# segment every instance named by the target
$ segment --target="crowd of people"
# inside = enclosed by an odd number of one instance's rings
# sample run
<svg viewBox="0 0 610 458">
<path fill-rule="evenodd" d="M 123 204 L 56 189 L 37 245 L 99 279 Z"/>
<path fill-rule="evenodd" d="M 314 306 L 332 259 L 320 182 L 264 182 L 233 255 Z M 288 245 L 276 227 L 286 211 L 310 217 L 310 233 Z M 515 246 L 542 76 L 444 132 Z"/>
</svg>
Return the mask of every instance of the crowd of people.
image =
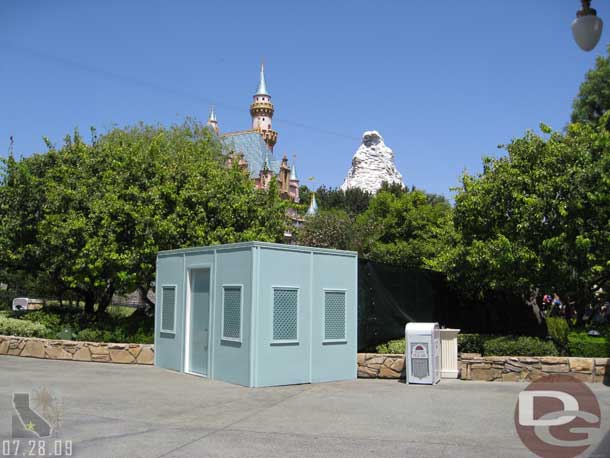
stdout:
<svg viewBox="0 0 610 458">
<path fill-rule="evenodd" d="M 557 293 L 545 294 L 542 301 L 542 312 L 544 316 L 557 316 L 569 319 L 577 318 L 577 313 L 576 308 L 563 302 Z M 606 301 L 602 303 L 587 306 L 581 319 L 586 323 L 603 324 L 610 322 L 610 301 Z"/>
</svg>

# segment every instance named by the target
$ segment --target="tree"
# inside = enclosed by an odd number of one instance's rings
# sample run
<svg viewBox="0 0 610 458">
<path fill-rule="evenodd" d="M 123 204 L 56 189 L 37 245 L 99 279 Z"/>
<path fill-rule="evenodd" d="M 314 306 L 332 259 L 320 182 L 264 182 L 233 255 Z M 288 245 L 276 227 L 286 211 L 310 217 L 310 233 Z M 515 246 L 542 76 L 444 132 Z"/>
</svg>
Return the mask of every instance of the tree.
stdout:
<svg viewBox="0 0 610 458">
<path fill-rule="evenodd" d="M 369 192 L 356 188 L 351 188 L 344 191 L 340 189 L 321 186 L 316 190 L 316 198 L 320 208 L 326 210 L 342 210 L 351 215 L 358 215 L 366 210 L 372 197 Z"/>
<path fill-rule="evenodd" d="M 15 270 L 28 271 L 59 291 L 73 291 L 83 298 L 87 313 L 93 313 L 95 303 L 100 313 L 104 312 L 114 294 L 148 289 L 154 279 L 156 253 L 165 249 L 253 240 L 281 241 L 285 225 L 285 205 L 274 188 L 268 191 L 256 190 L 248 176 L 237 165 L 226 167 L 217 141 L 204 126 L 188 122 L 168 129 L 141 125 L 125 129 L 115 129 L 87 145 L 78 133 L 68 136 L 60 150 L 50 146 L 49 152 L 16 161 L 6 161 L 0 187 L 0 264 Z"/>
<path fill-rule="evenodd" d="M 441 250 L 445 227 L 450 225 L 451 207 L 446 199 L 417 190 L 408 190 L 397 187 L 389 187 L 378 192 L 371 200 L 368 208 L 358 219 L 358 226 L 369 228 L 371 235 L 363 242 L 362 255 L 367 258 L 388 263 L 416 267 L 435 267 L 432 262 Z"/>
<path fill-rule="evenodd" d="M 484 171 L 478 176 L 464 175 L 456 197 L 454 216 L 455 234 L 454 243 L 436 260 L 454 281 L 464 289 L 479 292 L 508 290 L 520 295 L 531 303 L 542 292 L 556 292 L 581 311 L 594 300 L 595 293 L 610 290 L 610 135 L 604 127 L 608 120 L 608 114 L 600 119 L 597 125 L 571 124 L 564 135 L 542 126 L 544 137 L 529 132 L 522 138 L 513 140 L 506 148 L 508 153 L 506 157 L 484 159 Z"/>
<path fill-rule="evenodd" d="M 588 71 L 583 82 L 580 87 L 579 92 L 573 103 L 573 111 L 570 119 L 573 123 L 578 122 L 596 124 L 601 116 L 610 108 L 610 45 L 608 48 L 608 56 L 598 56 L 596 59 L 596 64 L 594 69 Z"/>
<path fill-rule="evenodd" d="M 355 224 L 355 219 L 343 210 L 321 210 L 317 215 L 307 216 L 304 224 L 298 233 L 298 238 L 299 244 L 317 247 L 358 251 L 362 239 L 362 235 L 359 229 Z"/>
</svg>

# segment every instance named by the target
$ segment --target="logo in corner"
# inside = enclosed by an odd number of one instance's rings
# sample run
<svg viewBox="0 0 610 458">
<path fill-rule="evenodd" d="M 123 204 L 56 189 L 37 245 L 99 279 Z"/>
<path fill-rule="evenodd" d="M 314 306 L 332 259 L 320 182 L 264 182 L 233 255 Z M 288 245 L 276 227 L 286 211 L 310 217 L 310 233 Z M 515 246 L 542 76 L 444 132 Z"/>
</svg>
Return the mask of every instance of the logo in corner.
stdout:
<svg viewBox="0 0 610 458">
<path fill-rule="evenodd" d="M 48 437 L 59 430 L 61 424 L 63 411 L 62 402 L 45 387 L 43 387 L 33 392 L 32 400 L 29 393 L 13 393 L 12 438 L 43 438 Z"/>
<path fill-rule="evenodd" d="M 586 384 L 569 375 L 554 374 L 543 377 L 532 383 L 519 394 L 514 417 L 517 432 L 521 440 L 528 449 L 542 458 L 572 458 L 580 455 L 600 439 L 601 413 L 599 404 L 594 394 Z"/>
</svg>

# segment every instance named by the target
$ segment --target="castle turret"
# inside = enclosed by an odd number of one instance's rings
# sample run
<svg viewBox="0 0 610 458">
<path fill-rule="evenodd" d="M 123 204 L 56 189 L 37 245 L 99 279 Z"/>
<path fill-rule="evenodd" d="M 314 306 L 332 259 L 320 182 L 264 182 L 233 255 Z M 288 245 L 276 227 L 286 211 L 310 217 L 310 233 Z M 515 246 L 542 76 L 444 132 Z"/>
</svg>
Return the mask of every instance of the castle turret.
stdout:
<svg viewBox="0 0 610 458">
<path fill-rule="evenodd" d="M 210 110 L 209 116 L 208 118 L 207 125 L 211 127 L 218 135 L 219 131 L 219 128 L 214 108 L 213 106 Z"/>
<path fill-rule="evenodd" d="M 261 63 L 260 79 L 257 91 L 253 97 L 253 101 L 250 107 L 250 112 L 252 119 L 252 129 L 260 131 L 265 141 L 272 150 L 277 141 L 278 133 L 272 129 L 272 119 L 274 112 L 274 107 L 271 101 L 271 97 L 267 90 L 264 73 L 264 67 Z"/>
<path fill-rule="evenodd" d="M 294 162 L 293 163 L 290 172 L 290 188 L 289 193 L 290 197 L 294 202 L 298 203 L 300 202 L 299 189 L 299 180 Z"/>
<path fill-rule="evenodd" d="M 307 216 L 315 216 L 318 212 L 318 207 L 315 195 L 315 191 L 311 193 L 311 198 L 310 205 L 306 213 Z"/>
</svg>

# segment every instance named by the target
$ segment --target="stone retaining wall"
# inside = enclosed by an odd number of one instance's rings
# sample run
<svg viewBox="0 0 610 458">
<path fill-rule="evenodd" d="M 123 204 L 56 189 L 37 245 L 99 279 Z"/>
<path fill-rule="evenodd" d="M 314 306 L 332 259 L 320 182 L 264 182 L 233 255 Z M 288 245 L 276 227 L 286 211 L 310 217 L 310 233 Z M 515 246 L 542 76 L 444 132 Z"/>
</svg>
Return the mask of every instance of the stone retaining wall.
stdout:
<svg viewBox="0 0 610 458">
<path fill-rule="evenodd" d="M 504 381 L 532 381 L 548 374 L 569 374 L 583 381 L 605 383 L 610 384 L 610 358 L 545 357 L 482 357 L 481 355 L 464 353 L 459 356 L 459 363 L 460 379 L 465 380 Z M 405 378 L 404 355 L 400 354 L 387 354 L 359 353 L 358 358 L 358 378 L 387 378 L 392 379 Z"/>
<path fill-rule="evenodd" d="M 150 344 L 102 343 L 62 340 L 54 340 L 0 335 L 0 355 L 9 355 L 47 359 L 118 363 L 152 365 L 154 361 L 154 346 Z"/>
<path fill-rule="evenodd" d="M 383 378 L 392 379 L 405 378 L 404 354 L 386 354 L 364 353 L 359 353 L 357 357 L 358 370 L 356 375 L 360 378 Z"/>
<path fill-rule="evenodd" d="M 552 374 L 567 374 L 586 382 L 610 382 L 610 362 L 609 358 L 552 357 L 484 357 L 478 354 L 471 354 L 465 353 L 460 355 L 459 363 L 461 379 L 466 380 L 507 381 L 533 381 L 545 375 Z"/>
</svg>

